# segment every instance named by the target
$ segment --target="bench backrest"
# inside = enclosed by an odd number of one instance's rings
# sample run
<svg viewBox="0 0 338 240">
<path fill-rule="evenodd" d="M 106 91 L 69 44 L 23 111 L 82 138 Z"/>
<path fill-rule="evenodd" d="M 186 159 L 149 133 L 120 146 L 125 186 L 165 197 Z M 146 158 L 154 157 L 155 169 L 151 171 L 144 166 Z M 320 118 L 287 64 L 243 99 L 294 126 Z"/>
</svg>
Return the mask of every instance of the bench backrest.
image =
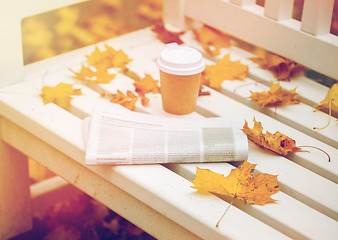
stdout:
<svg viewBox="0 0 338 240">
<path fill-rule="evenodd" d="M 183 30 L 189 27 L 189 20 L 195 20 L 216 28 L 242 40 L 293 60 L 309 68 L 338 80 L 338 37 L 330 33 L 331 19 L 333 14 L 334 4 L 334 0 L 305 0 L 303 7 L 301 22 L 292 18 L 294 0 L 265 0 L 264 7 L 257 5 L 255 0 L 164 0 L 164 21 L 167 27 Z"/>
</svg>

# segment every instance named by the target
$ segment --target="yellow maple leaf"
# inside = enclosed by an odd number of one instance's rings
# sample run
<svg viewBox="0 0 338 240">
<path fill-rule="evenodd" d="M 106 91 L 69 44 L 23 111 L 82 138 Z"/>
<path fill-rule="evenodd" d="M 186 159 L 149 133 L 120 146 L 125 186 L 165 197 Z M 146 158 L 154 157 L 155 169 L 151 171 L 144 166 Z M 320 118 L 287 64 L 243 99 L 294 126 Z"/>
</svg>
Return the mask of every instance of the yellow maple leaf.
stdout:
<svg viewBox="0 0 338 240">
<path fill-rule="evenodd" d="M 276 106 L 280 105 L 297 104 L 303 101 L 302 100 L 298 98 L 298 94 L 296 93 L 296 89 L 291 90 L 289 91 L 285 90 L 281 87 L 279 83 L 273 83 L 272 81 L 269 91 L 258 92 L 254 92 L 250 91 L 251 92 L 251 96 L 249 98 L 260 106 L 262 107 L 269 106 Z"/>
<path fill-rule="evenodd" d="M 256 165 L 245 161 L 237 168 L 231 170 L 230 174 L 226 177 L 221 174 L 215 173 L 208 169 L 201 169 L 197 167 L 196 178 L 191 182 L 195 185 L 191 187 L 203 192 L 209 192 L 231 197 L 242 200 L 247 204 L 253 204 L 262 205 L 275 202 L 275 200 L 270 197 L 281 189 L 277 181 L 277 176 L 263 173 L 252 175 L 253 172 Z M 216 226 L 218 226 L 218 222 Z"/>
<path fill-rule="evenodd" d="M 331 106 L 331 112 L 333 117 L 334 115 L 337 119 L 338 117 L 338 83 L 335 83 L 329 90 L 325 98 L 318 104 L 314 106 L 315 109 L 322 110 L 326 112 L 329 112 L 330 110 L 330 104 Z"/>
<path fill-rule="evenodd" d="M 114 55 L 112 62 L 112 66 L 115 68 L 119 68 L 123 69 L 131 60 L 122 50 L 118 50 Z"/>
<path fill-rule="evenodd" d="M 230 59 L 230 55 L 228 54 L 223 57 L 223 58 L 218 60 L 217 64 L 213 65 L 207 65 L 205 70 L 203 71 L 202 76 L 202 83 L 212 88 L 219 89 L 224 79 L 225 80 L 233 80 L 237 79 L 240 80 L 244 79 L 247 75 L 248 71 L 248 67 L 247 65 L 243 65 L 240 61 L 231 61 Z"/>
<path fill-rule="evenodd" d="M 291 138 L 283 134 L 278 131 L 273 134 L 267 131 L 264 135 L 262 132 L 263 132 L 263 128 L 261 122 L 257 122 L 254 118 L 254 126 L 251 128 L 248 127 L 248 124 L 246 120 L 242 130 L 248 137 L 249 139 L 258 145 L 262 147 L 266 148 L 284 156 L 288 154 L 290 152 L 298 151 L 299 149 L 300 148 L 296 147 L 296 141 Z"/>
<path fill-rule="evenodd" d="M 115 78 L 116 74 L 111 74 L 109 73 L 107 68 L 103 65 L 101 66 L 99 65 L 96 70 L 97 71 L 93 71 L 90 67 L 88 67 L 82 64 L 82 66 L 80 72 L 76 72 L 71 69 L 69 70 L 71 71 L 75 74 L 75 78 L 82 81 L 92 82 L 100 84 L 101 83 L 108 83 L 113 79 Z"/>
<path fill-rule="evenodd" d="M 215 56 L 220 54 L 220 48 L 225 48 L 230 46 L 231 39 L 230 36 L 216 29 L 210 27 L 206 25 L 194 30 L 193 31 L 196 39 L 201 45 L 206 52 L 212 56 Z"/>
<path fill-rule="evenodd" d="M 42 91 L 43 92 L 39 95 L 42 97 L 44 104 L 50 103 L 52 102 L 65 109 L 69 107 L 71 99 L 71 95 L 80 95 L 82 94 L 81 89 L 73 89 L 73 84 L 60 83 L 54 87 L 47 86 L 43 86 Z"/>
<path fill-rule="evenodd" d="M 318 104 L 313 107 L 317 110 L 321 110 L 329 114 L 329 120 L 327 124 L 323 127 L 317 128 L 319 127 L 314 127 L 314 129 L 322 129 L 326 128 L 329 124 L 330 123 L 331 115 L 337 118 L 338 118 L 338 83 L 335 83 L 329 90 L 325 98 Z"/>
</svg>

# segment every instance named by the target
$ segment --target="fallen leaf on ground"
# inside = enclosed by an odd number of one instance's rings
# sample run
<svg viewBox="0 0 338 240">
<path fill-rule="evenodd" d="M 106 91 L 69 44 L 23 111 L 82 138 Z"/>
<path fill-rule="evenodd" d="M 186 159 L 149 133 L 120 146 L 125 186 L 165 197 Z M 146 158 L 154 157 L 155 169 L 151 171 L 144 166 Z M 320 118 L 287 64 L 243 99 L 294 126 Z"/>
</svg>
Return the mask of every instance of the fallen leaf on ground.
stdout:
<svg viewBox="0 0 338 240">
<path fill-rule="evenodd" d="M 228 54 L 223 57 L 223 58 L 218 60 L 217 64 L 213 65 L 207 65 L 205 69 L 202 74 L 202 83 L 212 88 L 219 89 L 224 79 L 225 80 L 236 80 L 234 79 L 240 80 L 244 79 L 247 75 L 248 71 L 248 67 L 247 65 L 243 65 L 240 61 L 231 61 L 230 59 L 230 55 Z"/>
<path fill-rule="evenodd" d="M 293 61 L 283 57 L 270 52 L 266 51 L 261 49 L 257 51 L 257 56 L 249 59 L 256 63 L 262 68 L 265 69 L 272 71 L 272 72 L 277 80 L 287 80 L 289 81 L 292 76 L 294 76 L 305 69 L 303 66 Z"/>
<path fill-rule="evenodd" d="M 183 32 L 171 32 L 165 29 L 165 28 L 162 23 L 157 23 L 152 27 L 152 31 L 155 33 L 156 33 L 157 38 L 166 44 L 175 42 L 178 44 L 182 44 L 183 42 L 180 38 L 180 36 L 181 34 L 182 36 Z"/>
<path fill-rule="evenodd" d="M 43 86 L 42 88 L 42 92 L 40 96 L 42 97 L 44 104 L 50 103 L 52 102 L 65 109 L 69 107 L 71 99 L 71 95 L 82 95 L 81 89 L 73 89 L 73 84 L 60 83 L 54 87 L 47 86 Z"/>
<path fill-rule="evenodd" d="M 251 92 L 251 96 L 249 98 L 257 104 L 262 107 L 271 106 L 287 105 L 292 104 L 297 104 L 301 102 L 301 100 L 299 99 L 295 89 L 289 91 L 285 90 L 281 87 L 279 83 L 273 83 L 272 81 L 269 91 L 257 92 Z"/>
<path fill-rule="evenodd" d="M 206 52 L 212 56 L 216 56 L 220 54 L 220 48 L 225 48 L 230 46 L 231 39 L 229 35 L 222 32 L 206 25 L 194 30 L 193 31 L 196 39 L 201 45 Z"/>
<path fill-rule="evenodd" d="M 301 148 L 296 147 L 296 141 L 291 138 L 283 134 L 278 131 L 273 134 L 267 131 L 264 135 L 263 133 L 263 129 L 262 124 L 254 119 L 254 126 L 251 128 L 248 127 L 248 124 L 246 120 L 242 130 L 248 137 L 249 139 L 258 145 L 262 147 L 266 148 L 279 154 L 284 156 L 291 152 L 297 151 Z"/>
<path fill-rule="evenodd" d="M 226 177 L 221 174 L 215 173 L 208 169 L 201 169 L 197 167 L 196 178 L 191 182 L 195 185 L 191 187 L 203 192 L 208 192 L 233 197 L 233 199 L 238 199 L 242 200 L 247 204 L 253 204 L 262 205 L 275 202 L 276 200 L 272 199 L 271 196 L 279 191 L 281 187 L 278 185 L 277 176 L 263 173 L 252 175 L 256 165 L 245 161 L 237 168 L 231 170 L 230 174 Z M 216 226 L 218 226 L 218 222 Z"/>
</svg>

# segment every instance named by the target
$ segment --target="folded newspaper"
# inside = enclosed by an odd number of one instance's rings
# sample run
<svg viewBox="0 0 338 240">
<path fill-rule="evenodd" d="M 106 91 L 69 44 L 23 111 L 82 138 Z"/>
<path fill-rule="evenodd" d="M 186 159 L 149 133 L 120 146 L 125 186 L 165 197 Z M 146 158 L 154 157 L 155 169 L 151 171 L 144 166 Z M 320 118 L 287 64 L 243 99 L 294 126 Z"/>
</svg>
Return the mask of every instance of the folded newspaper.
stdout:
<svg viewBox="0 0 338 240">
<path fill-rule="evenodd" d="M 187 119 L 171 117 L 156 116 L 148 114 L 133 112 L 119 106 L 115 107 L 99 107 L 95 108 L 91 116 L 85 119 L 84 124 L 84 135 L 86 147 L 85 164 L 92 165 L 139 164 L 172 163 L 203 162 L 218 162 L 246 160 L 248 152 L 248 141 L 246 136 L 240 129 L 239 123 L 233 122 L 221 117 L 206 118 L 200 119 Z"/>
</svg>

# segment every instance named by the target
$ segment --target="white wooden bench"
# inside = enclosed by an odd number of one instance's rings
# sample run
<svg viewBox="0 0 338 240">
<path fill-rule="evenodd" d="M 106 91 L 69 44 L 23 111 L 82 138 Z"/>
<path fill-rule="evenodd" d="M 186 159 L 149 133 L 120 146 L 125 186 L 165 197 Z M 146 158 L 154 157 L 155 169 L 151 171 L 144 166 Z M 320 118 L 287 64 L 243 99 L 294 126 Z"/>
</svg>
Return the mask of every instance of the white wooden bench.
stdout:
<svg viewBox="0 0 338 240">
<path fill-rule="evenodd" d="M 338 150 L 338 128 L 336 118 L 324 130 L 313 130 L 314 126 L 324 126 L 329 116 L 321 111 L 313 112 L 312 105 L 323 100 L 329 89 L 301 75 L 281 84 L 283 88 L 290 89 L 297 87 L 297 91 L 305 101 L 301 104 L 278 108 L 278 118 L 274 119 L 274 108 L 258 108 L 245 99 L 251 91 L 266 89 L 273 78 L 272 74 L 249 60 L 251 53 L 233 46 L 222 50 L 222 55 L 229 52 L 232 60 L 240 60 L 249 66 L 249 77 L 241 81 L 224 81 L 219 91 L 207 88 L 211 95 L 199 97 L 197 111 L 184 117 L 193 118 L 221 116 L 250 121 L 254 118 L 262 122 L 265 129 L 273 133 L 278 130 L 296 140 L 298 145 L 311 145 L 321 148 L 331 156 L 331 163 L 321 151 L 299 152 L 283 157 L 261 148 L 250 142 L 248 162 L 257 164 L 256 171 L 277 174 L 282 190 L 273 196 L 279 202 L 262 206 L 234 203 L 217 229 L 216 223 L 230 203 L 211 194 L 197 194 L 189 180 L 194 178 L 197 165 L 226 175 L 234 166 L 229 163 L 179 164 L 123 166 L 84 166 L 85 150 L 82 133 L 82 120 L 90 114 L 95 105 L 103 103 L 108 104 L 109 100 L 101 97 L 99 91 L 133 90 L 132 80 L 120 73 L 110 84 L 100 84 L 95 90 L 75 80 L 68 68 L 79 69 L 84 57 L 94 50 L 94 45 L 54 57 L 23 67 L 20 49 L 20 38 L 18 23 L 19 17 L 78 1 L 50 1 L 49 5 L 39 0 L 35 0 L 33 4 L 22 1 L 24 11 L 14 17 L 8 12 L 19 10 L 10 3 L 0 2 L 0 39 L 7 42 L 0 45 L 1 54 L 0 127 L 0 239 L 6 239 L 30 229 L 32 225 L 27 156 L 36 160 L 76 187 L 104 204 L 111 209 L 157 238 L 166 239 L 338 239 Z M 310 68 L 337 79 L 338 75 L 338 38 L 328 33 L 333 6 L 333 0 L 305 0 L 302 23 L 291 18 L 293 0 L 265 0 L 266 8 L 254 4 L 255 0 L 233 0 L 229 1 L 213 0 L 166 0 L 164 4 L 164 19 L 168 27 L 188 30 L 182 37 L 186 45 L 203 50 L 193 37 L 186 23 L 193 19 L 207 24 L 271 51 L 290 58 Z M 133 60 L 129 65 L 130 69 L 141 75 L 148 73 L 158 80 L 159 75 L 155 60 L 165 45 L 157 39 L 152 31 L 148 28 L 105 41 L 110 46 L 122 50 Z M 55 85 L 60 82 L 71 83 L 82 90 L 83 95 L 75 96 L 68 112 L 54 104 L 44 105 L 39 95 L 43 85 Z M 168 115 L 162 110 L 160 94 L 153 94 L 147 107 L 137 102 L 135 110 L 158 115 Z M 4 32 L 8 28 L 3 19 L 14 26 L 13 32 Z M 235 88 L 251 82 L 257 83 L 239 88 Z M 207 58 L 207 65 L 217 59 Z M 34 4 L 41 7 L 36 10 Z"/>
</svg>

